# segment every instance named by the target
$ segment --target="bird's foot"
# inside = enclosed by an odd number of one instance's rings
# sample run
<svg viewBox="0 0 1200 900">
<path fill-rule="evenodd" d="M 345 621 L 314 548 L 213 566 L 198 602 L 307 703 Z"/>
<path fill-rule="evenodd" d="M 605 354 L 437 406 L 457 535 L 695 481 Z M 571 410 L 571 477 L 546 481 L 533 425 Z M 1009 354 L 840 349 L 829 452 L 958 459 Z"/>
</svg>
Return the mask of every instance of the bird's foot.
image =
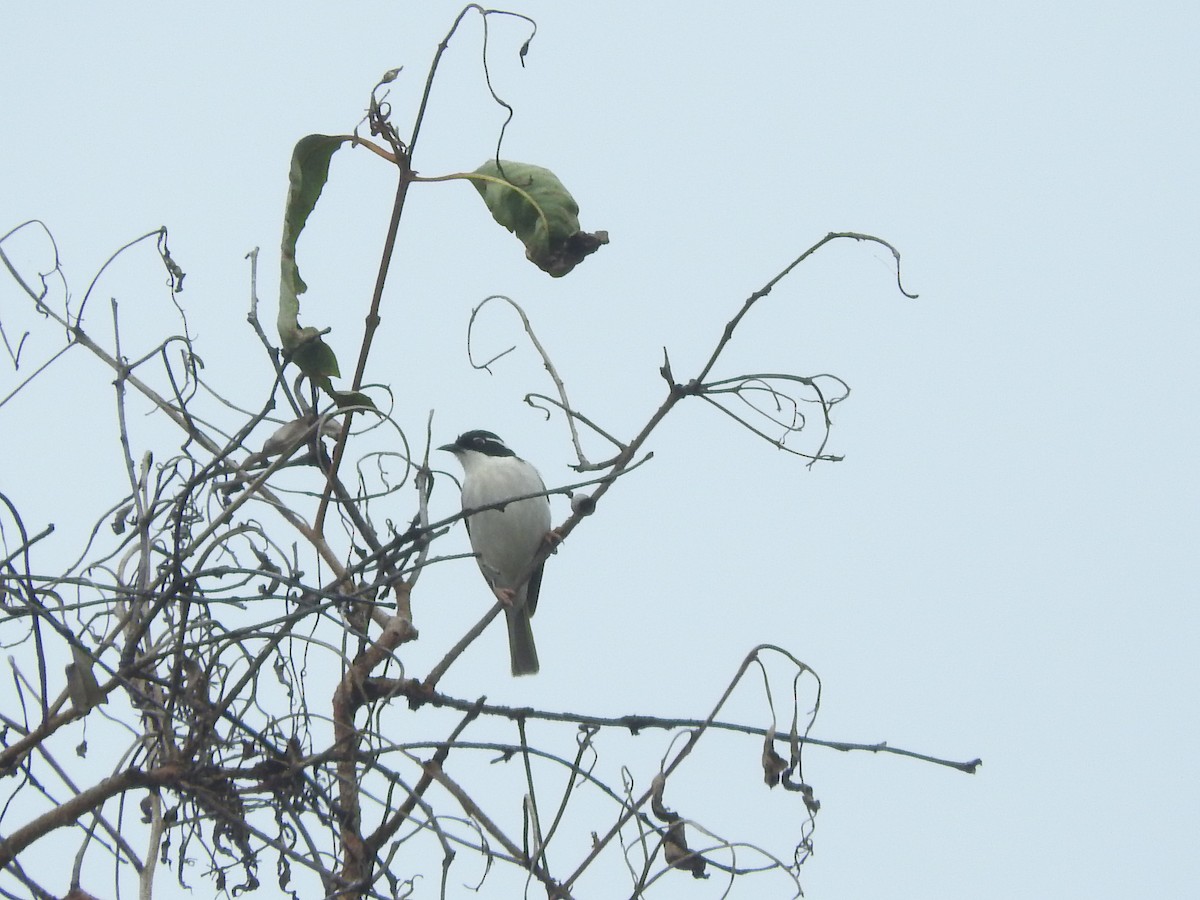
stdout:
<svg viewBox="0 0 1200 900">
<path fill-rule="evenodd" d="M 515 591 L 509 588 L 493 588 L 494 593 L 501 605 L 507 608 L 512 608 L 516 595 Z"/>
<path fill-rule="evenodd" d="M 551 548 L 551 553 L 557 552 L 557 547 L 564 539 L 559 529 L 555 528 L 547 532 L 543 537 L 543 543 Z"/>
</svg>

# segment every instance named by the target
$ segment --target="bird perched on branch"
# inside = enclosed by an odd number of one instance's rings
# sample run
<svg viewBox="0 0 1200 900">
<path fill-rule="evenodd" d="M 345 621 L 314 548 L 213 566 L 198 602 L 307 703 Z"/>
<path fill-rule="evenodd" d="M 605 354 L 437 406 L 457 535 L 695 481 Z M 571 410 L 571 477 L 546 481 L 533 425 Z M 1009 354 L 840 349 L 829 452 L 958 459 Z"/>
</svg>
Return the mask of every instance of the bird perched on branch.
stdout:
<svg viewBox="0 0 1200 900">
<path fill-rule="evenodd" d="M 512 674 L 516 676 L 538 673 L 539 664 L 530 622 L 538 600 L 544 563 L 540 563 L 530 572 L 530 567 L 541 546 L 550 537 L 550 506 L 543 481 L 534 467 L 514 454 L 497 435 L 482 429 L 461 434 L 455 442 L 439 448 L 455 455 L 463 467 L 462 506 L 464 511 L 480 510 L 469 514 L 465 520 L 472 547 L 483 575 L 504 607 L 507 624 Z M 520 498 L 499 508 L 481 509 L 510 499 Z"/>
</svg>

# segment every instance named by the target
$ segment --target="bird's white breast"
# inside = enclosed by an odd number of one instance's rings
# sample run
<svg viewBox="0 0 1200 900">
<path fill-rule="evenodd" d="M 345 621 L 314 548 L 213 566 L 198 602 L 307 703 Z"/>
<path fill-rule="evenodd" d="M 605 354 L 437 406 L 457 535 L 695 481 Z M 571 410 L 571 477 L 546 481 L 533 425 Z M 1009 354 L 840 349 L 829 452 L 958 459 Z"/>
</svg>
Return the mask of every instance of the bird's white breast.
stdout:
<svg viewBox="0 0 1200 900">
<path fill-rule="evenodd" d="M 508 504 L 503 510 L 485 510 L 468 517 L 472 549 L 479 557 L 481 567 L 496 587 L 511 588 L 528 566 L 551 527 L 550 507 L 547 497 L 534 497 Z M 545 490 L 536 469 L 516 457 L 485 457 L 481 455 L 466 463 L 462 499 L 463 509 L 470 509 Z"/>
</svg>

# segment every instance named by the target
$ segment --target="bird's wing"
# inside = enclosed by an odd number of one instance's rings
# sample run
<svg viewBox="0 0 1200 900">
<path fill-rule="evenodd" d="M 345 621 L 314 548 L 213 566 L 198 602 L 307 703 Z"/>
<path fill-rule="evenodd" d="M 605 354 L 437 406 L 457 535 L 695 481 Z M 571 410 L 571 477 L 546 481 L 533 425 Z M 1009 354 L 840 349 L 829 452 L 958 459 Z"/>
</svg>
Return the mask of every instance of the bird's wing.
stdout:
<svg viewBox="0 0 1200 900">
<path fill-rule="evenodd" d="M 528 610 L 530 617 L 535 613 L 542 580 L 544 566 L 544 562 L 538 565 L 531 575 L 527 583 L 525 605 Z"/>
</svg>

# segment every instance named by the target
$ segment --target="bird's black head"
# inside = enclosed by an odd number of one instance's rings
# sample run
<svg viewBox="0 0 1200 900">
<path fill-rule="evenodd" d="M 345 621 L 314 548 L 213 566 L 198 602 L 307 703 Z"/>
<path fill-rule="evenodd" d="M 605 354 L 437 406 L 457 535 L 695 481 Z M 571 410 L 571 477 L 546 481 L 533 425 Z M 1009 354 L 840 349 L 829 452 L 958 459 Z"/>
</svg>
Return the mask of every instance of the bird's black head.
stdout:
<svg viewBox="0 0 1200 900">
<path fill-rule="evenodd" d="M 440 448 L 452 452 L 461 452 L 467 450 L 473 450 L 485 455 L 495 457 L 509 457 L 515 455 L 496 434 L 483 430 L 473 430 L 461 434 L 453 444 L 445 445 Z"/>
</svg>

